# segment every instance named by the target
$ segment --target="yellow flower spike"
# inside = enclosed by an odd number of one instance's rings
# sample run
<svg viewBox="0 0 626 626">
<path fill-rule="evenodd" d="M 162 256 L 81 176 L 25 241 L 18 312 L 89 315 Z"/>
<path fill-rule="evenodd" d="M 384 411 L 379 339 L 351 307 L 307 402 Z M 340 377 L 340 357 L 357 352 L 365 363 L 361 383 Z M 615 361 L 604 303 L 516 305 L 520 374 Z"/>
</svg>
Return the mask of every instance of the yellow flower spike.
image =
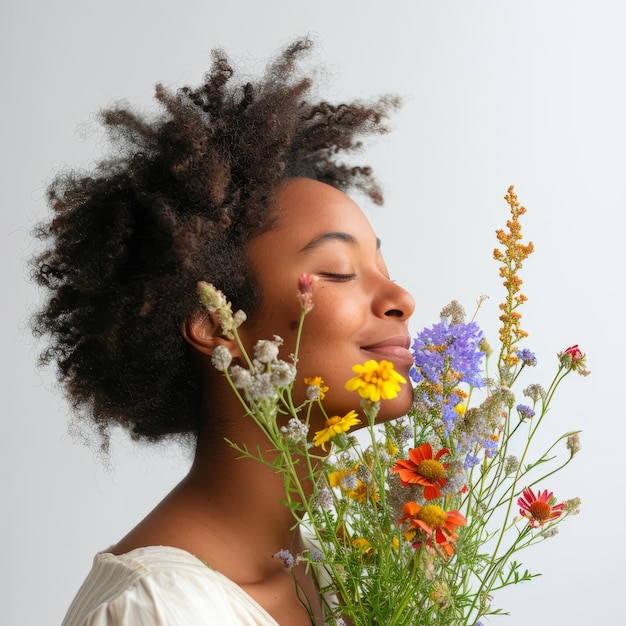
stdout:
<svg viewBox="0 0 626 626">
<path fill-rule="evenodd" d="M 399 393 L 401 384 L 405 384 L 406 380 L 395 370 L 392 362 L 385 360 L 378 362 L 374 360 L 369 360 L 362 365 L 360 364 L 355 365 L 352 369 L 356 376 L 352 378 L 346 383 L 345 388 L 350 391 L 357 391 L 361 398 L 376 402 L 395 398 Z"/>
<path fill-rule="evenodd" d="M 326 420 L 326 428 L 316 432 L 312 443 L 316 446 L 321 446 L 324 451 L 326 450 L 325 444 L 332 438 L 337 435 L 348 431 L 353 426 L 360 423 L 356 411 L 352 410 L 349 413 L 342 417 L 334 416 Z"/>
<path fill-rule="evenodd" d="M 521 243 L 522 236 L 520 218 L 527 210 L 520 204 L 512 186 L 510 186 L 505 197 L 510 209 L 511 217 L 507 222 L 508 231 L 501 229 L 496 231 L 497 238 L 503 249 L 494 249 L 494 259 L 501 263 L 500 272 L 507 294 L 506 300 L 498 306 L 502 312 L 499 318 L 502 324 L 498 334 L 502 345 L 500 360 L 507 367 L 514 367 L 520 360 L 516 354 L 518 342 L 529 335 L 520 327 L 521 315 L 516 309 L 527 300 L 526 296 L 520 292 L 522 281 L 517 274 L 523 263 L 534 250 L 532 241 L 525 245 Z"/>
</svg>

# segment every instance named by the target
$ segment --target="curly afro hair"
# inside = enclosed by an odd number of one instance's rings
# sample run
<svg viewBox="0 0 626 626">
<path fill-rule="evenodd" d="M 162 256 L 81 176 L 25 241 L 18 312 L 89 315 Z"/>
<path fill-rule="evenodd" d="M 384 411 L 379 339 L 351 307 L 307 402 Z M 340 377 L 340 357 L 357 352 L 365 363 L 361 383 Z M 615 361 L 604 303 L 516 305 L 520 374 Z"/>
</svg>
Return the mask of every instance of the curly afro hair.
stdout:
<svg viewBox="0 0 626 626">
<path fill-rule="evenodd" d="M 297 40 L 280 53 L 257 82 L 237 82 L 232 65 L 222 50 L 213 51 L 213 65 L 198 88 L 183 87 L 174 93 L 157 84 L 155 96 L 162 112 L 151 119 L 120 104 L 99 114 L 116 150 L 111 158 L 100 161 L 91 172 L 66 172 L 54 178 L 47 192 L 53 214 L 49 222 L 38 225 L 35 233 L 45 247 L 33 260 L 33 279 L 47 289 L 48 299 L 31 322 L 35 335 L 49 338 L 40 363 L 56 362 L 58 375 L 76 414 L 95 423 L 106 449 L 110 425 L 122 425 L 136 438 L 155 442 L 172 435 L 197 433 L 200 416 L 201 384 L 187 345 L 180 332 L 181 324 L 197 306 L 196 282 L 205 279 L 224 291 L 236 306 L 252 312 L 259 299 L 252 269 L 246 266 L 243 251 L 249 239 L 271 227 L 271 193 L 284 178 L 306 176 L 344 190 L 352 188 L 366 193 L 376 204 L 382 204 L 382 194 L 368 167 L 348 166 L 337 158 L 361 148 L 360 136 L 386 132 L 383 121 L 399 102 L 392 96 L 369 103 L 332 104 L 311 100 L 312 80 L 301 71 L 299 62 L 311 48 L 309 39 Z"/>
</svg>

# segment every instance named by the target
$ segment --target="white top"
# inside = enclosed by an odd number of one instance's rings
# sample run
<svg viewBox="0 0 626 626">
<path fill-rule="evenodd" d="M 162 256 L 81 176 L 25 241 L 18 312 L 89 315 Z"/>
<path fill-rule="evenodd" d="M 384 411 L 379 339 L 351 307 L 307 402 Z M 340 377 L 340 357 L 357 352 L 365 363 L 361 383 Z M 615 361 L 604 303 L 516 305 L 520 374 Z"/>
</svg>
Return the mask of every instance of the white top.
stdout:
<svg viewBox="0 0 626 626">
<path fill-rule="evenodd" d="M 105 552 L 96 554 L 92 568 L 68 610 L 62 626 L 279 626 L 276 621 L 238 585 L 223 575 L 211 569 L 190 553 L 174 547 L 151 546 L 137 549 L 118 556 Z"/>
</svg>

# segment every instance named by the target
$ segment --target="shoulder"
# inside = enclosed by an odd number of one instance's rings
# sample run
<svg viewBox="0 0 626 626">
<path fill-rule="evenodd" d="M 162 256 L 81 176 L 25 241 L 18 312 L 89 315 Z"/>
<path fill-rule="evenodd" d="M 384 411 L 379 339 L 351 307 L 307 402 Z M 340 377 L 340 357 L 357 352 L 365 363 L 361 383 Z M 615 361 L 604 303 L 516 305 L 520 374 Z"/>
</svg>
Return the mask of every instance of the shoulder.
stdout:
<svg viewBox="0 0 626 626">
<path fill-rule="evenodd" d="M 275 626 L 276 622 L 237 585 L 184 550 L 171 547 L 152 546 L 138 549 L 119 556 L 108 553 L 96 554 L 92 568 L 68 610 L 62 626 L 115 626 L 123 624 L 133 624 L 149 626 L 168 626 L 176 624 L 218 624 L 225 626 L 243 626 L 262 625 Z"/>
</svg>

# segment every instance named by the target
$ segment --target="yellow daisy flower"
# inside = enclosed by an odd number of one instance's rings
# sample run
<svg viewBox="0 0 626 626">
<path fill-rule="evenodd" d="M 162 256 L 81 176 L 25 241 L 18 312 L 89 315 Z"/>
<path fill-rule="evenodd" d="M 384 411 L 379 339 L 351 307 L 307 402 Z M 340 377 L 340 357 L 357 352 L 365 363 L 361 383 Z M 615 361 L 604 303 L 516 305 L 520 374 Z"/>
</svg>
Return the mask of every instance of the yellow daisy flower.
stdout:
<svg viewBox="0 0 626 626">
<path fill-rule="evenodd" d="M 350 473 L 354 473 L 354 469 L 350 470 L 342 470 L 330 472 L 327 477 L 329 486 L 332 488 L 341 486 L 341 484 L 346 475 Z"/>
<path fill-rule="evenodd" d="M 401 384 L 405 384 L 406 380 L 395 370 L 392 362 L 385 360 L 378 362 L 374 360 L 369 360 L 362 365 L 360 364 L 355 365 L 352 369 L 357 375 L 348 381 L 345 386 L 349 391 L 357 391 L 361 397 L 369 400 L 376 403 L 382 399 L 386 400 L 395 398 L 399 394 Z"/>
<path fill-rule="evenodd" d="M 326 428 L 316 432 L 312 443 L 316 446 L 321 446 L 323 450 L 326 450 L 325 443 L 338 434 L 346 432 L 353 426 L 360 423 L 356 411 L 352 410 L 349 413 L 342 417 L 334 416 L 326 420 Z"/>
<path fill-rule="evenodd" d="M 362 537 L 352 540 L 352 546 L 361 552 L 361 557 L 366 558 L 371 557 L 374 553 L 374 549 L 368 540 Z"/>
</svg>

